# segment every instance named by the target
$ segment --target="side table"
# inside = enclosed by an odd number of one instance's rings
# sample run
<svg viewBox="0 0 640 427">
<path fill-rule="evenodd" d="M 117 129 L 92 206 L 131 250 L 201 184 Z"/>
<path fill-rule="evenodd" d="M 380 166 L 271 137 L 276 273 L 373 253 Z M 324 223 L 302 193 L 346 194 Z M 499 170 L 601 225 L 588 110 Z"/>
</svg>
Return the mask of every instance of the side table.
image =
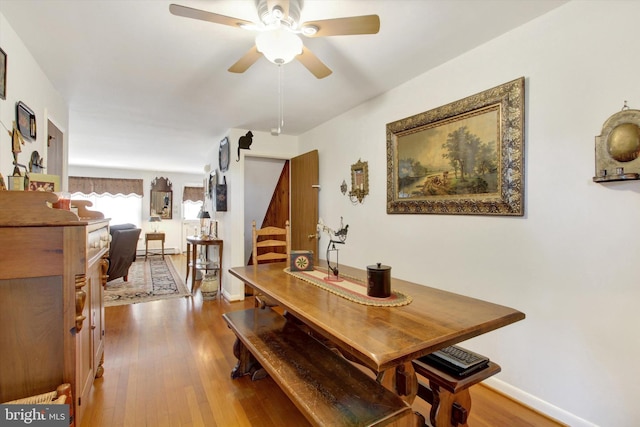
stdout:
<svg viewBox="0 0 640 427">
<path fill-rule="evenodd" d="M 165 232 L 151 232 L 149 233 L 145 233 L 145 262 L 148 255 L 161 255 L 164 261 L 164 254 Z M 149 241 L 161 241 L 162 248 L 161 253 L 153 252 L 149 252 Z"/>
<path fill-rule="evenodd" d="M 219 239 L 209 238 L 202 236 L 187 236 L 187 269 L 185 282 L 188 282 L 189 275 L 191 272 L 191 291 L 193 295 L 196 277 L 196 271 L 201 270 L 205 271 L 210 270 L 219 270 L 219 285 L 218 294 L 219 296 L 222 288 L 222 267 L 221 269 L 223 250 L 223 240 Z M 219 248 L 217 261 L 210 261 L 208 255 L 208 246 L 218 246 Z M 204 246 L 204 250 L 206 251 L 206 258 L 204 263 L 198 262 L 197 249 L 199 245 Z"/>
</svg>

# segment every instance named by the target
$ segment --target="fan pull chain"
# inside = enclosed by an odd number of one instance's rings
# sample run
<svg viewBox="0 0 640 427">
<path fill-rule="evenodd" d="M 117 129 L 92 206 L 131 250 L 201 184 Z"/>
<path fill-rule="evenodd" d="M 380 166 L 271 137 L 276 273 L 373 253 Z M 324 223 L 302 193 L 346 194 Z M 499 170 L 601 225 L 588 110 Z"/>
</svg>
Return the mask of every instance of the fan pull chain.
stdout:
<svg viewBox="0 0 640 427">
<path fill-rule="evenodd" d="M 279 110 L 279 124 L 278 128 L 279 130 L 284 127 L 284 99 L 283 76 L 284 68 L 281 64 L 279 67 L 279 105 L 280 103 Z"/>
<path fill-rule="evenodd" d="M 271 134 L 275 136 L 279 135 L 284 125 L 284 118 L 283 95 L 283 77 L 282 79 L 283 72 L 283 68 L 280 63 L 278 66 L 278 127 L 271 129 Z"/>
</svg>

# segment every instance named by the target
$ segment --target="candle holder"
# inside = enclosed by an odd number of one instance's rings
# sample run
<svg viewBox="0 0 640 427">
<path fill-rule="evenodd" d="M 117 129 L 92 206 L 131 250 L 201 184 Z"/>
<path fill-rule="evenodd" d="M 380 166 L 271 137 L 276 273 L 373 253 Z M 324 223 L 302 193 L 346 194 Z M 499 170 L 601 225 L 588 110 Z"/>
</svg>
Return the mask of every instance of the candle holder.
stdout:
<svg viewBox="0 0 640 427">
<path fill-rule="evenodd" d="M 365 196 L 369 194 L 368 171 L 368 162 L 364 162 L 360 160 L 351 166 L 351 175 L 352 187 L 348 194 L 351 201 L 354 204 L 363 202 Z M 342 190 L 345 187 L 341 187 Z"/>
</svg>

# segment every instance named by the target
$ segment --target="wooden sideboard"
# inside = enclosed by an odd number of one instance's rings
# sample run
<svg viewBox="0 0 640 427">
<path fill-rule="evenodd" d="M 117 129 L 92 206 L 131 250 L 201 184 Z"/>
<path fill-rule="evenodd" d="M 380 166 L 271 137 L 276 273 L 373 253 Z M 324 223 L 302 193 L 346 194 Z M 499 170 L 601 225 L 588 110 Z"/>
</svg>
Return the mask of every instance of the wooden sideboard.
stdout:
<svg viewBox="0 0 640 427">
<path fill-rule="evenodd" d="M 54 390 L 62 383 L 71 383 L 74 400 L 75 425 L 79 427 L 94 377 L 102 375 L 104 344 L 104 320 L 103 287 L 108 266 L 109 223 L 101 213 L 80 209 L 81 219 L 74 212 L 50 208 L 48 204 L 56 201 L 55 194 L 40 192 L 0 191 L 0 350 L 0 403 Z"/>
</svg>

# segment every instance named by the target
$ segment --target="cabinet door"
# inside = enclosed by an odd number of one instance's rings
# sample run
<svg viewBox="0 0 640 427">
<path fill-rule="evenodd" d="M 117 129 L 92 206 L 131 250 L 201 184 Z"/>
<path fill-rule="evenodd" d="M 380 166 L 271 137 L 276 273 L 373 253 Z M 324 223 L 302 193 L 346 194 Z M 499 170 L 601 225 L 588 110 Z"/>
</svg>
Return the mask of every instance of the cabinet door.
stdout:
<svg viewBox="0 0 640 427">
<path fill-rule="evenodd" d="M 105 327 L 104 320 L 103 287 L 103 277 L 106 277 L 106 273 L 108 268 L 108 262 L 105 256 L 91 268 L 90 272 L 91 282 L 91 319 L 92 349 L 92 365 L 94 378 L 98 378 L 102 376 L 103 372 L 104 336 Z"/>
<path fill-rule="evenodd" d="M 92 358 L 92 333 L 90 313 L 91 312 L 92 284 L 95 280 L 93 276 L 87 275 L 87 282 L 85 288 L 87 296 L 83 311 L 83 316 L 86 316 L 81 330 L 76 333 L 77 347 L 77 361 L 76 374 L 78 381 L 76 401 L 76 415 L 77 421 L 80 421 L 84 410 L 84 406 L 88 400 L 94 377 L 93 373 Z"/>
</svg>

